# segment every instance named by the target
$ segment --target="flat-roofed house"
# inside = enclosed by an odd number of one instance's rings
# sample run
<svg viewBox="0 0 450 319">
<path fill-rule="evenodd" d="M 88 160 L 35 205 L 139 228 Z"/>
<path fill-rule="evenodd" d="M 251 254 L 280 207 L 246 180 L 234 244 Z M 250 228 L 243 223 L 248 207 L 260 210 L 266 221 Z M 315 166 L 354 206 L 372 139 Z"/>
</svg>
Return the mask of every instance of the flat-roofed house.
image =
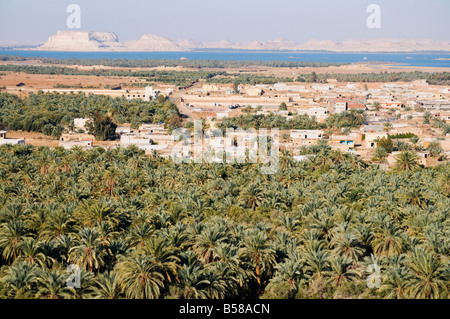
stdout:
<svg viewBox="0 0 450 319">
<path fill-rule="evenodd" d="M 1 132 L 0 130 L 0 145 L 6 144 L 15 145 L 19 144 L 24 145 L 25 143 L 25 139 L 23 138 L 19 139 L 13 138 L 7 138 L 6 136 L 7 132 L 6 130 L 2 130 Z"/>
<path fill-rule="evenodd" d="M 354 147 L 355 145 L 356 136 L 342 135 L 332 135 L 329 139 L 328 144 L 333 148 L 338 149 L 344 151 L 346 151 Z"/>
<path fill-rule="evenodd" d="M 347 102 L 345 101 L 335 101 L 334 104 L 334 111 L 336 114 L 341 113 L 347 111 Z"/>
<path fill-rule="evenodd" d="M 387 138 L 387 133 L 385 132 L 368 132 L 363 134 L 364 136 L 363 143 L 365 147 L 370 148 L 375 148 L 378 146 L 378 142 L 382 137 Z"/>
<path fill-rule="evenodd" d="M 386 109 L 401 108 L 402 106 L 402 102 L 394 101 L 384 101 L 380 102 L 380 107 Z"/>
<path fill-rule="evenodd" d="M 351 101 L 347 102 L 347 107 L 349 110 L 352 109 L 362 110 L 366 110 L 367 108 L 365 104 L 359 101 Z"/>
<path fill-rule="evenodd" d="M 157 99 L 160 93 L 161 93 L 160 90 L 154 89 L 154 88 L 150 86 L 146 86 L 144 90 L 145 91 L 139 90 L 127 90 L 125 94 L 123 95 L 125 96 L 127 100 L 140 99 L 141 99 L 145 101 L 149 101 L 153 99 Z"/>
<path fill-rule="evenodd" d="M 321 130 L 291 130 L 290 133 L 291 138 L 294 145 L 308 145 L 315 144 L 319 141 L 318 140 L 323 138 L 323 131 Z"/>
<path fill-rule="evenodd" d="M 323 131 L 321 130 L 291 130 L 290 132 L 291 138 L 296 139 L 321 139 L 323 136 Z"/>
<path fill-rule="evenodd" d="M 132 130 L 130 126 L 119 126 L 117 127 L 116 128 L 116 134 L 126 134 L 131 132 Z"/>
<path fill-rule="evenodd" d="M 299 108 L 297 109 L 297 113 L 301 115 L 304 114 L 305 114 L 311 117 L 314 116 L 319 119 L 323 119 L 327 117 L 328 117 L 328 109 L 324 107 L 312 107 L 310 108 Z"/>
<path fill-rule="evenodd" d="M 360 109 L 364 110 L 366 109 L 366 105 L 365 105 L 363 100 L 359 100 L 346 98 L 337 98 L 335 99 L 331 99 L 331 100 L 334 110 L 335 113 L 339 113 L 352 109 Z"/>
<path fill-rule="evenodd" d="M 72 149 L 75 147 L 79 147 L 83 149 L 93 149 L 93 143 L 94 137 L 93 135 L 83 134 L 62 134 L 59 141 L 59 146 L 64 148 L 65 149 Z"/>
<path fill-rule="evenodd" d="M 417 101 L 417 105 L 421 107 L 426 111 L 450 111 L 450 101 L 444 100 L 424 100 L 420 101 Z"/>
</svg>

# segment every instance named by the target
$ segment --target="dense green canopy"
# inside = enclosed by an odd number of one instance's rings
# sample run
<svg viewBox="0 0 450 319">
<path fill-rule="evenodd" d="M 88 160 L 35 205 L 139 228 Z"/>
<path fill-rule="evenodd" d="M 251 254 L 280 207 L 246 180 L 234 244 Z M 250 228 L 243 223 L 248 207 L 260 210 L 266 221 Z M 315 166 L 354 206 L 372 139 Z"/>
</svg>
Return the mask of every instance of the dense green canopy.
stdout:
<svg viewBox="0 0 450 319">
<path fill-rule="evenodd" d="M 5 298 L 211 298 L 263 296 L 273 298 L 448 298 L 450 237 L 450 164 L 429 168 L 414 167 L 412 171 L 384 171 L 360 161 L 351 155 L 333 151 L 324 143 L 314 148 L 315 156 L 298 163 L 284 153 L 280 159 L 280 169 L 274 175 L 261 175 L 259 164 L 179 164 L 156 157 L 147 157 L 134 146 L 106 151 L 99 148 L 91 151 L 54 149 L 4 145 L 0 148 L 0 296 Z M 81 288 L 67 287 L 67 267 L 72 264 L 80 266 Z M 376 282 L 379 276 L 380 287 L 368 288 L 367 281 Z"/>
<path fill-rule="evenodd" d="M 25 98 L 20 98 L 16 95 L 5 93 L 0 93 L 0 126 L 14 130 L 32 131 L 39 132 L 49 135 L 59 136 L 65 128 L 70 128 L 75 117 L 86 117 L 93 118 L 97 111 L 100 116 L 109 116 L 116 124 L 129 123 L 136 127 L 143 123 L 179 123 L 179 121 L 169 121 L 174 117 L 181 118 L 176 105 L 170 101 L 159 101 L 146 102 L 140 99 L 128 100 L 124 98 L 113 98 L 109 96 L 80 93 L 73 93 L 67 94 L 38 92 L 37 94 L 31 93 Z"/>
</svg>

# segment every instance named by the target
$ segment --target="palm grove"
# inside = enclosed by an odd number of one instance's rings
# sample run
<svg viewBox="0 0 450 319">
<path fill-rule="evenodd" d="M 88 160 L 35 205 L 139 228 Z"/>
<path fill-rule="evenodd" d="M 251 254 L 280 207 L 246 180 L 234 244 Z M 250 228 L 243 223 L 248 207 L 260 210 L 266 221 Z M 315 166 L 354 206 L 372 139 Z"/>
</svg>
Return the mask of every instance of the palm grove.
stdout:
<svg viewBox="0 0 450 319">
<path fill-rule="evenodd" d="M 132 128 L 136 128 L 143 123 L 166 123 L 167 128 L 171 130 L 179 126 L 181 122 L 181 117 L 175 104 L 161 95 L 158 100 L 147 102 L 138 99 L 130 101 L 123 97 L 119 98 L 114 98 L 104 95 L 85 94 L 80 92 L 67 94 L 55 93 L 45 93 L 41 91 L 35 93 L 30 92 L 28 96 L 21 98 L 14 94 L 0 93 L 0 127 L 18 130 L 38 132 L 58 138 L 65 131 L 74 129 L 72 120 L 76 117 L 88 117 L 94 120 L 90 124 L 90 132 L 96 135 L 97 139 L 104 140 L 115 136 L 115 125 L 123 123 L 131 123 Z"/>
<path fill-rule="evenodd" d="M 33 147 L 28 145 L 0 146 L 0 296 L 4 298 L 332 298 L 448 298 L 449 278 L 450 164 L 425 169 L 414 165 L 399 165 L 397 170 L 386 172 L 360 161 L 352 155 L 331 150 L 325 142 L 311 149 L 317 155 L 299 164 L 286 154 L 281 155 L 279 172 L 272 175 L 261 175 L 259 164 L 179 164 L 154 156 L 147 157 L 134 146 L 106 151 L 100 148 L 87 151 L 76 148 L 70 151 L 61 148 Z M 69 288 L 66 283 L 68 276 L 67 267 L 73 263 L 81 267 L 81 288 Z M 380 267 L 381 287 L 369 289 L 366 284 L 369 266 L 375 264 Z"/>
</svg>

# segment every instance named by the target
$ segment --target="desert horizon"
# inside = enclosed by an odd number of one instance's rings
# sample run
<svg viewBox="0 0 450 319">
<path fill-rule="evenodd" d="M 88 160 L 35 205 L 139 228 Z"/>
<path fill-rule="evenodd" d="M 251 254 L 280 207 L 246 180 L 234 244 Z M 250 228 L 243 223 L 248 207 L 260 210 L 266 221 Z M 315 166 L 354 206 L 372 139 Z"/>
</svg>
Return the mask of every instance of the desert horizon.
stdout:
<svg viewBox="0 0 450 319">
<path fill-rule="evenodd" d="M 120 41 L 115 32 L 77 31 L 60 30 L 49 37 L 48 41 L 32 45 L 19 43 L 8 45 L 3 44 L 4 47 L 16 48 L 24 50 L 29 49 L 47 51 L 82 51 L 117 52 L 174 51 L 181 52 L 185 51 L 214 49 L 219 50 L 269 51 L 320 51 L 343 52 L 430 52 L 435 51 L 450 52 L 450 41 L 438 41 L 430 39 L 371 39 L 367 40 L 357 39 L 350 39 L 342 41 L 322 40 L 311 39 L 302 43 L 283 38 L 265 41 L 234 42 L 227 39 L 223 39 L 217 42 L 205 42 L 189 39 L 182 39 L 174 40 L 153 34 L 144 34 L 137 40 Z"/>
</svg>

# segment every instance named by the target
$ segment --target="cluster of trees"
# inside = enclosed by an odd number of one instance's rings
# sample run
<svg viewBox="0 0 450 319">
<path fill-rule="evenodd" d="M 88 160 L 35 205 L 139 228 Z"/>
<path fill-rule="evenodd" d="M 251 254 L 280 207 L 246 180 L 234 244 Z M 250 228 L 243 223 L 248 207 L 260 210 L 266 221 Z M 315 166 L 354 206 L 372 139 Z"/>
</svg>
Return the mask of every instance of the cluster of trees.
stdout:
<svg viewBox="0 0 450 319">
<path fill-rule="evenodd" d="M 109 58 L 87 59 L 79 59 L 75 58 L 67 59 L 48 58 L 38 57 L 22 57 L 17 55 L 13 56 L 7 55 L 0 55 L 0 61 L 15 61 L 38 60 L 48 64 L 78 65 L 89 66 L 101 65 L 115 67 L 128 67 L 135 68 L 164 66 L 171 67 L 181 66 L 191 68 L 232 68 L 252 66 L 285 67 L 316 67 L 339 66 L 344 65 L 349 63 L 308 62 L 306 61 L 295 62 L 297 61 L 254 61 L 248 60 L 244 61 L 234 60 L 213 60 L 209 59 L 199 60 L 194 60 L 146 59 L 115 59 Z"/>
<path fill-rule="evenodd" d="M 318 129 L 324 126 L 316 121 L 316 117 L 310 117 L 307 115 L 295 115 L 290 118 L 289 119 L 283 116 L 274 114 L 247 114 L 229 118 L 223 118 L 222 121 L 215 124 L 216 127 L 225 131 L 226 128 L 232 128 L 236 129 L 241 128 L 245 129 L 252 128 L 258 129 L 261 128 L 277 128 L 281 130 L 294 129 Z"/>
<path fill-rule="evenodd" d="M 255 85 L 258 84 L 274 84 L 280 82 L 293 82 L 295 78 L 289 77 L 284 77 L 270 76 L 254 74 L 241 74 L 237 73 L 231 74 L 228 73 L 209 79 L 205 82 L 212 83 L 230 84 L 234 83 Z"/>
<path fill-rule="evenodd" d="M 293 82 L 294 78 L 288 77 L 267 76 L 254 74 L 231 74 L 224 71 L 185 71 L 163 70 L 141 70 L 137 71 L 114 69 L 103 69 L 81 70 L 76 68 L 52 66 L 11 65 L 0 65 L 0 71 L 21 72 L 31 74 L 71 75 L 109 76 L 126 77 L 133 77 L 145 79 L 149 82 L 156 82 L 181 86 L 187 85 L 202 79 L 209 83 L 215 83 L 230 84 L 236 82 L 243 84 L 273 84 L 279 82 Z"/>
<path fill-rule="evenodd" d="M 335 79 L 340 82 L 408 82 L 416 80 L 426 80 L 428 84 L 437 85 L 450 85 L 450 73 L 446 72 L 424 72 L 420 71 L 408 72 L 388 72 L 375 73 L 366 73 L 344 74 L 333 74 L 323 73 L 317 74 L 313 72 L 309 74 L 299 74 L 295 81 L 306 82 L 325 82 L 329 79 Z"/>
<path fill-rule="evenodd" d="M 245 128 L 243 129 L 253 128 L 257 129 L 262 128 L 278 128 L 282 130 L 295 129 L 323 129 L 327 128 L 332 129 L 343 128 L 358 127 L 366 123 L 367 115 L 363 110 L 351 110 L 329 116 L 324 123 L 319 123 L 314 116 L 311 117 L 305 114 L 299 115 L 292 115 L 287 118 L 284 116 L 273 114 L 252 114 L 250 113 L 231 118 L 223 118 L 222 121 L 215 124 L 217 128 L 224 130 L 229 127 L 232 128 Z"/>
<path fill-rule="evenodd" d="M 112 140 L 116 138 L 116 130 L 117 126 L 112 120 L 109 116 L 101 116 L 98 110 L 94 114 L 93 118 L 87 122 L 86 126 L 89 133 L 95 136 L 95 139 L 101 141 Z"/>
<path fill-rule="evenodd" d="M 57 83 L 54 86 L 54 88 L 74 88 L 83 89 L 90 88 L 88 89 L 96 88 L 100 88 L 100 84 L 96 86 L 94 85 L 87 85 L 83 86 L 83 84 L 79 83 L 72 85 Z"/>
<path fill-rule="evenodd" d="M 15 65 L 0 65 L 0 71 L 4 71 L 21 72 L 31 74 L 71 75 L 78 76 L 76 75 L 101 76 L 133 77 L 146 79 L 151 82 L 155 82 L 178 85 L 186 85 L 200 80 L 201 79 L 209 79 L 218 75 L 225 75 L 226 73 L 222 71 L 184 71 L 162 70 L 142 70 L 136 71 L 116 69 L 101 69 L 83 70 L 76 68 L 67 67 L 49 66 L 16 65 Z"/>
<path fill-rule="evenodd" d="M 446 136 L 444 135 L 450 134 L 450 124 L 446 123 L 446 121 L 442 119 L 438 118 L 435 118 L 431 120 L 431 125 L 436 128 L 441 129 L 442 129 L 442 135 Z"/>
<path fill-rule="evenodd" d="M 416 151 L 422 151 L 424 150 L 429 151 L 430 156 L 439 159 L 437 160 L 442 160 L 447 159 L 443 149 L 440 145 L 438 140 L 431 142 L 425 149 L 421 143 L 419 143 L 420 139 L 415 135 L 411 133 L 407 133 L 402 136 L 411 136 L 407 141 L 403 140 L 407 137 L 400 137 L 394 138 L 389 135 L 378 140 L 377 146 L 373 154 L 372 160 L 384 163 L 386 162 L 386 157 L 394 151 L 406 152 L 409 155 L 405 155 L 417 160 L 417 156 Z M 396 134 L 401 136 L 403 134 Z"/>
<path fill-rule="evenodd" d="M 413 133 L 399 133 L 392 135 L 388 134 L 388 137 L 392 139 L 404 139 L 419 138 Z"/>
<path fill-rule="evenodd" d="M 137 99 L 128 101 L 124 98 L 113 98 L 108 96 L 79 93 L 73 93 L 67 94 L 38 92 L 37 94 L 31 93 L 26 97 L 20 98 L 16 95 L 5 93 L 0 93 L 0 127 L 16 130 L 33 131 L 59 137 L 64 130 L 73 128 L 73 118 L 78 117 L 93 117 L 96 112 L 102 117 L 110 117 L 115 124 L 131 123 L 134 128 L 143 123 L 166 123 L 168 129 L 172 129 L 181 124 L 181 118 L 176 105 L 172 102 L 164 99 L 148 102 Z"/>
<path fill-rule="evenodd" d="M 189 71 L 143 70 L 139 71 L 107 69 L 81 70 L 74 68 L 51 66 L 7 65 L 0 65 L 0 71 L 23 72 L 33 74 L 93 75 L 98 76 L 114 76 L 146 78 L 150 81 L 180 85 L 185 85 L 205 78 L 209 82 L 228 84 L 237 81 L 243 84 L 273 84 L 279 82 L 325 82 L 329 79 L 335 79 L 340 82 L 408 82 L 416 80 L 424 80 L 433 85 L 450 85 L 450 72 L 424 72 L 420 71 L 408 72 L 390 72 L 343 74 L 316 73 L 316 72 L 301 74 L 296 77 L 280 77 L 251 74 L 231 74 L 221 71 Z M 34 57 L 30 58 L 16 56 L 0 55 L 0 61 L 24 61 L 29 59 L 40 60 L 44 63 L 66 65 L 78 65 L 89 66 L 102 65 L 116 67 L 131 67 L 129 68 L 168 66 L 180 66 L 198 68 L 232 68 L 250 66 L 293 67 L 315 67 L 338 66 L 346 63 L 305 62 L 261 61 L 190 60 L 144 59 L 63 59 Z"/>
<path fill-rule="evenodd" d="M 340 113 L 334 114 L 326 118 L 325 122 L 327 127 L 332 128 L 358 127 L 359 127 L 367 122 L 367 115 L 364 110 L 358 109 L 352 109 L 349 111 L 345 111 Z"/>
<path fill-rule="evenodd" d="M 279 171 L 272 175 L 261 175 L 259 164 L 179 164 L 156 157 L 147 157 L 134 146 L 106 151 L 100 148 L 91 151 L 37 148 L 26 145 L 2 145 L 0 152 L 0 297 L 5 298 L 319 298 L 448 298 L 450 275 L 449 257 L 450 164 L 427 168 L 399 165 L 398 171 L 385 172 L 374 166 L 369 166 L 352 155 L 331 150 L 324 142 L 309 149 L 315 155 L 303 162 L 294 162 L 289 155 L 281 154 Z M 80 288 L 69 288 L 66 282 L 71 272 L 66 269 L 73 264 L 80 266 Z M 376 275 L 380 285 L 368 289 L 367 283 Z"/>
</svg>

